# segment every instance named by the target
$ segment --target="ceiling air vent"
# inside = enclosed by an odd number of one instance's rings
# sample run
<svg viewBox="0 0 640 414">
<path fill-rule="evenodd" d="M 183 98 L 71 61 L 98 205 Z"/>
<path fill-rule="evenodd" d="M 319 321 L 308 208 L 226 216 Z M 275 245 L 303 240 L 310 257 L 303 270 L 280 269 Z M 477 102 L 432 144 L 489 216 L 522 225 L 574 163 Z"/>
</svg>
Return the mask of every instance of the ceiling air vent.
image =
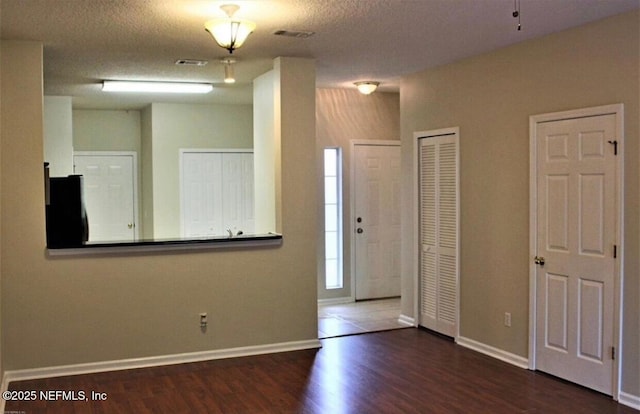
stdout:
<svg viewBox="0 0 640 414">
<path fill-rule="evenodd" d="M 175 63 L 176 65 L 183 66 L 204 66 L 209 62 L 205 60 L 189 59 L 178 59 Z"/>
<path fill-rule="evenodd" d="M 312 31 L 304 31 L 282 30 L 278 30 L 272 33 L 275 34 L 273 35 L 300 38 L 308 38 L 314 35 L 316 33 Z"/>
</svg>

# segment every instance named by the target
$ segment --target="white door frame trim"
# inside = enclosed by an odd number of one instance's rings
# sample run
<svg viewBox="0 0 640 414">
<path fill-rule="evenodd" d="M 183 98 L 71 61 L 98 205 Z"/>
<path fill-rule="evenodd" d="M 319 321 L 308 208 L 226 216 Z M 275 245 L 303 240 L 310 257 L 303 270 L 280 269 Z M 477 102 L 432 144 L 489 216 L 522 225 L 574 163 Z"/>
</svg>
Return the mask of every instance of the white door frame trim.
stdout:
<svg viewBox="0 0 640 414">
<path fill-rule="evenodd" d="M 536 276 L 536 265 L 533 260 L 537 251 L 537 153 L 536 140 L 538 124 L 547 122 L 612 114 L 616 115 L 616 127 L 618 136 L 612 138 L 618 141 L 618 154 L 616 158 L 616 180 L 617 186 L 615 239 L 618 247 L 617 252 L 618 257 L 614 266 L 614 303 L 613 340 L 616 351 L 616 358 L 613 364 L 613 399 L 618 400 L 620 391 L 622 356 L 622 340 L 623 328 L 621 324 L 622 319 L 624 247 L 624 126 L 624 108 L 623 104 L 608 105 L 551 113 L 530 116 L 529 122 L 530 158 L 530 221 L 529 230 L 530 234 L 529 273 L 529 369 L 536 370 L 536 297 L 537 293 Z"/>
<path fill-rule="evenodd" d="M 348 220 L 348 231 L 352 232 L 355 227 L 355 177 L 356 173 L 355 152 L 355 146 L 401 146 L 401 140 L 366 140 L 358 139 L 350 141 L 350 151 L 349 155 L 350 169 L 350 187 L 349 191 L 350 195 L 350 212 Z M 351 232 L 350 240 L 350 281 L 350 301 L 355 303 L 356 297 L 356 275 L 355 238 Z M 343 234 L 345 228 L 343 226 Z"/>
<path fill-rule="evenodd" d="M 419 180 L 419 143 L 420 139 L 451 135 L 457 136 L 457 177 L 459 183 L 460 179 L 460 127 L 450 127 L 441 129 L 425 131 L 415 131 L 413 134 L 413 148 L 412 150 L 413 158 L 412 162 L 413 166 L 412 178 L 413 176 L 413 221 L 415 230 L 413 236 L 413 274 L 414 284 L 413 288 L 414 298 L 414 326 L 419 327 L 421 317 L 420 306 L 420 233 L 419 229 L 420 223 L 419 199 L 420 195 Z M 458 184 L 458 191 L 457 198 L 458 202 L 456 214 L 457 216 L 457 228 L 456 265 L 457 269 L 456 314 L 456 332 L 454 340 L 457 342 L 460 337 L 460 245 L 461 244 L 460 237 L 461 232 L 460 219 L 460 184 Z"/>
<path fill-rule="evenodd" d="M 133 169 L 133 204 L 135 225 L 134 226 L 134 236 L 136 240 L 139 239 L 140 225 L 142 222 L 139 213 L 139 202 L 138 181 L 139 177 L 138 170 L 138 155 L 136 151 L 73 151 L 73 157 L 78 156 L 131 156 L 133 163 L 132 167 Z M 73 166 L 75 174 L 75 160 Z"/>
</svg>

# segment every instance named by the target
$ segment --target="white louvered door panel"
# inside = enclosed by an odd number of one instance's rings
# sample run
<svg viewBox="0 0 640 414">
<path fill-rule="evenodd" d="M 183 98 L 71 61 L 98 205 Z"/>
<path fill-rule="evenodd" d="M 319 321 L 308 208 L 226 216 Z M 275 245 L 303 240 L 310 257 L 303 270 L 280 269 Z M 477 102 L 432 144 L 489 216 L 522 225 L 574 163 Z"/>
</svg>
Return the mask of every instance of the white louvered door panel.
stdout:
<svg viewBox="0 0 640 414">
<path fill-rule="evenodd" d="M 423 139 L 420 148 L 420 221 L 421 251 L 421 276 L 420 280 L 421 290 L 421 310 L 422 316 L 421 321 L 435 321 L 437 317 L 437 305 L 436 256 L 436 231 L 437 227 L 436 218 L 437 213 L 436 204 L 436 160 L 435 156 L 436 146 L 433 142 L 427 142 Z"/>
<path fill-rule="evenodd" d="M 224 234 L 222 194 L 222 183 L 220 178 L 222 174 L 222 154 L 193 152 L 195 153 L 183 153 L 182 158 L 182 193 L 183 237 L 204 237 Z"/>
<path fill-rule="evenodd" d="M 253 169 L 253 153 L 225 151 L 185 150 L 182 154 L 181 203 L 182 213 L 182 237 L 198 237 L 227 236 L 229 229 L 234 235 L 241 231 L 244 235 L 254 233 Z"/>
<path fill-rule="evenodd" d="M 224 232 L 229 228 L 235 235 L 239 232 L 246 234 L 250 234 L 254 233 L 253 171 L 253 153 L 222 153 L 222 188 Z"/>
<path fill-rule="evenodd" d="M 457 134 L 453 134 L 420 139 L 419 166 L 420 237 L 421 251 L 420 260 L 421 312 L 420 325 L 450 336 L 456 336 L 457 327 L 458 281 L 458 165 Z"/>
</svg>

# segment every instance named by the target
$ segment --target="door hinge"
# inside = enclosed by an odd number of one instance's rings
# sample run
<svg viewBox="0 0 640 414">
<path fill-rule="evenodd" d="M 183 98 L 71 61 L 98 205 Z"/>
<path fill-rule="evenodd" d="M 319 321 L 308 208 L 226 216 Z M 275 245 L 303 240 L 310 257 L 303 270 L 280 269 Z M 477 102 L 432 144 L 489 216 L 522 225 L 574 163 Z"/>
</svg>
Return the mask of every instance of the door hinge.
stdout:
<svg viewBox="0 0 640 414">
<path fill-rule="evenodd" d="M 614 360 L 615 360 L 615 347 L 611 347 L 611 359 Z"/>
<path fill-rule="evenodd" d="M 617 245 L 614 244 L 613 247 L 613 257 L 614 259 L 617 258 Z"/>
<path fill-rule="evenodd" d="M 618 141 L 616 140 L 609 140 L 608 143 L 613 145 L 614 147 L 614 155 L 617 155 L 618 151 Z"/>
</svg>

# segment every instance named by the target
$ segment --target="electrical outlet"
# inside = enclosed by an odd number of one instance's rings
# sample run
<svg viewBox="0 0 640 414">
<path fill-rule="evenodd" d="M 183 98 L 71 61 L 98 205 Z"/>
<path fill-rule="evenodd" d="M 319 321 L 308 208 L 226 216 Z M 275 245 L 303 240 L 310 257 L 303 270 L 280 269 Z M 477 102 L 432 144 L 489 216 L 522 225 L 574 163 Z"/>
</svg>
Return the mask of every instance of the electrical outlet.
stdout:
<svg viewBox="0 0 640 414">
<path fill-rule="evenodd" d="M 208 313 L 200 313 L 200 327 L 202 328 L 206 328 L 208 323 L 207 314 Z"/>
<path fill-rule="evenodd" d="M 505 312 L 504 317 L 504 325 L 507 327 L 511 327 L 511 313 L 507 312 Z"/>
</svg>

